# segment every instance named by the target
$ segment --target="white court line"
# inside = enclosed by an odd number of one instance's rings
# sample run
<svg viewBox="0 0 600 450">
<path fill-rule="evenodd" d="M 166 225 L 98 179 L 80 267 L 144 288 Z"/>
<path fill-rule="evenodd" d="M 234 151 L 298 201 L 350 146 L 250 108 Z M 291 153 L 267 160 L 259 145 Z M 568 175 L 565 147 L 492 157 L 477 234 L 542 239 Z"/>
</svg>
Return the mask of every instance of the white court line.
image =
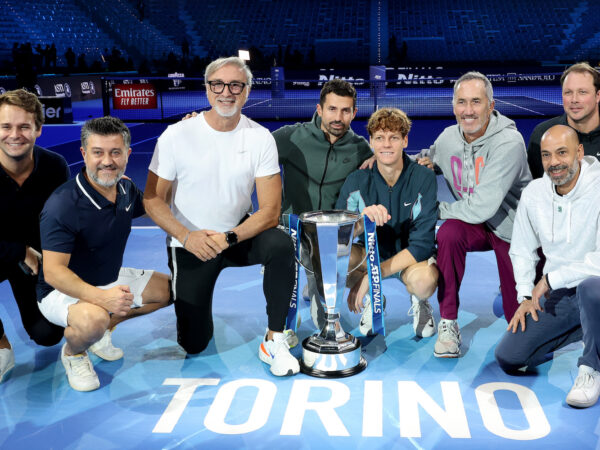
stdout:
<svg viewBox="0 0 600 450">
<path fill-rule="evenodd" d="M 527 111 L 538 115 L 545 116 L 545 114 L 529 109 L 519 105 L 514 104 L 510 102 L 504 101 L 497 98 L 496 97 L 496 102 L 502 103 L 516 107 Z"/>
<path fill-rule="evenodd" d="M 263 103 L 273 100 L 271 99 L 267 99 L 253 104 L 251 105 L 244 105 L 242 108 L 242 109 L 246 109 L 260 104 Z"/>
</svg>

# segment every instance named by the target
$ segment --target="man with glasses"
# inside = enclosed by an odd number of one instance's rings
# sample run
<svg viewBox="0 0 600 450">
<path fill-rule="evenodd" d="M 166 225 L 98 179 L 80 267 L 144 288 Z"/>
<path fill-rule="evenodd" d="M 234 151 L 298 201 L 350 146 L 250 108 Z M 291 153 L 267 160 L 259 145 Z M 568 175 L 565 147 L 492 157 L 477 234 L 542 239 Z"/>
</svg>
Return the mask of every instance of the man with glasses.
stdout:
<svg viewBox="0 0 600 450">
<path fill-rule="evenodd" d="M 267 303 L 268 328 L 258 350 L 259 358 L 270 365 L 271 372 L 279 377 L 299 372 L 299 363 L 290 353 L 284 329 L 288 305 L 292 293 L 295 269 L 292 242 L 284 232 L 276 228 L 281 206 L 281 183 L 275 142 L 268 130 L 241 114 L 241 108 L 247 100 L 252 81 L 252 74 L 244 61 L 236 57 L 216 59 L 206 67 L 205 76 L 208 100 L 212 109 L 171 126 L 159 137 L 149 169 L 144 201 L 149 214 L 168 234 L 169 266 L 172 272 L 172 286 L 177 318 L 178 342 L 190 355 L 204 351 L 213 335 L 212 298 L 217 276 L 224 268 L 263 264 L 265 268 L 263 288 Z M 248 217 L 248 212 L 252 210 L 251 195 L 255 186 L 260 209 Z"/>
</svg>

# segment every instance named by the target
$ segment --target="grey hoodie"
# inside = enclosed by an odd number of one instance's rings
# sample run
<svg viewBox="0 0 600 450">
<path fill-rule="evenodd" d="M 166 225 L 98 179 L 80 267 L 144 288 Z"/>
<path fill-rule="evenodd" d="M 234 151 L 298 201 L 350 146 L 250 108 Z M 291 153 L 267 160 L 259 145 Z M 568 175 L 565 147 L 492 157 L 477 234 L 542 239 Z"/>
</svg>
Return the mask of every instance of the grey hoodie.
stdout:
<svg viewBox="0 0 600 450">
<path fill-rule="evenodd" d="M 485 134 L 471 143 L 467 143 L 458 124 L 444 130 L 429 149 L 422 152 L 418 157 L 429 156 L 437 170 L 441 171 L 457 202 L 439 202 L 439 219 L 456 219 L 473 224 L 486 223 L 495 234 L 506 242 L 510 242 L 515 214 L 522 190 L 532 179 L 528 166 L 525 144 L 513 121 L 493 110 Z"/>
</svg>

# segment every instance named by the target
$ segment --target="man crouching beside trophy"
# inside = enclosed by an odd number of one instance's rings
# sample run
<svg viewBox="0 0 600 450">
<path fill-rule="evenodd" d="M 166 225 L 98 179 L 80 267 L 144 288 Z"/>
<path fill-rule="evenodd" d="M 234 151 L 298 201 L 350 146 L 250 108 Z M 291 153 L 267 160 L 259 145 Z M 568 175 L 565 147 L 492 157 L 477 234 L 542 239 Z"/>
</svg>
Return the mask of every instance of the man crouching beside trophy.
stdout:
<svg viewBox="0 0 600 450">
<path fill-rule="evenodd" d="M 366 368 L 366 362 L 361 355 L 361 344 L 356 338 L 343 330 L 339 321 L 339 305 L 343 300 L 345 286 L 351 287 L 347 300 L 350 311 L 362 313 L 359 330 L 364 334 L 385 334 L 383 315 L 385 300 L 381 291 L 382 278 L 394 276 L 404 283 L 411 298 L 409 314 L 414 316 L 413 327 L 418 337 L 429 337 L 435 333 L 435 325 L 428 299 L 436 289 L 438 272 L 433 255 L 435 248 L 435 227 L 437 219 L 437 187 L 435 173 L 411 161 L 405 153 L 411 122 L 403 112 L 397 109 L 381 109 L 372 114 L 367 126 L 376 161 L 371 169 L 358 170 L 349 175 L 341 191 L 335 210 L 311 212 L 289 217 L 290 232 L 295 243 L 298 261 L 315 280 L 318 293 L 311 293 L 321 301 L 318 315 L 311 310 L 320 332 L 304 340 L 301 370 L 310 375 L 322 377 L 340 377 L 353 375 Z M 297 296 L 292 299 L 287 327 L 295 329 Z M 357 243 L 353 244 L 355 236 L 360 236 Z"/>
<path fill-rule="evenodd" d="M 368 121 L 367 128 L 376 160 L 372 168 L 353 172 L 347 178 L 340 192 L 336 208 L 359 212 L 376 223 L 382 278 L 395 277 L 404 283 L 409 294 L 411 302 L 408 314 L 413 316 L 413 330 L 418 337 L 431 337 L 436 331 L 431 306 L 427 300 L 437 289 L 438 271 L 435 261 L 435 228 L 437 220 L 437 184 L 434 172 L 414 162 L 405 154 L 411 122 L 404 112 L 395 108 L 383 108 L 373 113 Z M 377 313 L 369 294 L 369 276 L 364 264 L 349 275 L 347 284 L 351 289 L 347 300 L 350 311 L 362 313 L 359 329 L 365 335 L 375 332 L 374 319 Z M 365 247 L 354 245 L 349 263 L 353 267 L 365 257 Z"/>
</svg>

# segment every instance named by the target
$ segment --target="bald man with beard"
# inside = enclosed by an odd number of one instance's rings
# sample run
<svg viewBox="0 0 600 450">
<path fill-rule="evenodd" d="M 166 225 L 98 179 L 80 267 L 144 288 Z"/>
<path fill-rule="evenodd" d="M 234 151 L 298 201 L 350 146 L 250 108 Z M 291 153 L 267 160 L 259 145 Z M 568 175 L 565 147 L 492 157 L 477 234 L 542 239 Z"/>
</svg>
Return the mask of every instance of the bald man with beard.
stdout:
<svg viewBox="0 0 600 450">
<path fill-rule="evenodd" d="M 530 368 L 548 361 L 554 351 L 568 344 L 583 339 L 584 349 L 578 362 L 579 372 L 574 384 L 566 398 L 567 405 L 583 408 L 595 405 L 600 394 L 600 329 L 597 325 L 600 321 L 600 199 L 597 194 L 600 189 L 600 163 L 592 156 L 585 156 L 576 131 L 565 125 L 556 125 L 547 130 L 541 138 L 541 158 L 545 174 L 542 178 L 534 180 L 523 191 L 516 215 L 511 243 L 510 252 L 517 288 L 519 306 L 495 352 L 499 365 L 509 373 L 525 368 Z M 539 246 L 546 257 L 541 280 L 534 285 Z"/>
</svg>

